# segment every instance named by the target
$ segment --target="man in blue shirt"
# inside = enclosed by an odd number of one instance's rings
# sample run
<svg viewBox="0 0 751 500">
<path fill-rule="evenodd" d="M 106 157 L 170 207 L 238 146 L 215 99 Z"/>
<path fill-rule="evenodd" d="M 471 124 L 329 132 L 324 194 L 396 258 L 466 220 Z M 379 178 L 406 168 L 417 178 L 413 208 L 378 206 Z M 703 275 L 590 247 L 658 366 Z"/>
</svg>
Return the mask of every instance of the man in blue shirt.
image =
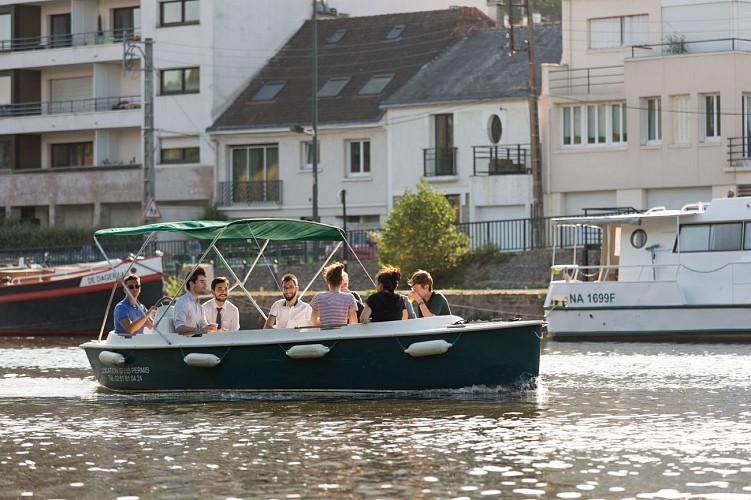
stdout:
<svg viewBox="0 0 751 500">
<path fill-rule="evenodd" d="M 114 315 L 115 333 L 123 335 L 131 335 L 143 333 L 144 326 L 153 327 L 150 318 L 156 311 L 156 307 L 153 306 L 147 310 L 146 307 L 137 300 L 141 290 L 140 278 L 135 274 L 131 274 L 125 278 L 124 283 L 125 298 L 115 306 Z"/>
</svg>

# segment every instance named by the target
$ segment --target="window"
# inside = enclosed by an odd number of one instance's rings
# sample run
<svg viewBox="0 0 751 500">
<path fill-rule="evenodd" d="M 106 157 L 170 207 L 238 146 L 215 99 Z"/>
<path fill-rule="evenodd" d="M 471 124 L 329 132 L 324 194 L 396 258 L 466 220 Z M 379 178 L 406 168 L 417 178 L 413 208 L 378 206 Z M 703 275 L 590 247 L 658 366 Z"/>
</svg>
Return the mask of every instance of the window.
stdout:
<svg viewBox="0 0 751 500">
<path fill-rule="evenodd" d="M 312 155 L 312 142 L 304 142 L 302 150 L 302 170 L 308 170 L 312 171 L 313 156 Z M 318 143 L 316 150 L 316 164 L 320 167 L 320 143 Z"/>
<path fill-rule="evenodd" d="M 175 0 L 173 1 L 165 1 L 160 4 L 161 22 L 161 26 L 171 26 L 185 24 L 194 24 L 199 22 L 199 0 Z"/>
<path fill-rule="evenodd" d="M 164 70 L 160 71 L 161 94 L 175 94 L 198 93 L 200 88 L 200 70 L 197 68 L 191 68 Z"/>
<path fill-rule="evenodd" d="M 269 101 L 274 100 L 279 93 L 286 84 L 283 80 L 282 82 L 272 82 L 264 84 L 262 88 L 252 97 L 251 101 Z"/>
<path fill-rule="evenodd" d="M 0 138 L 0 169 L 9 169 L 13 168 L 13 143 L 12 139 L 8 138 Z"/>
<path fill-rule="evenodd" d="M 199 141 L 197 137 L 166 137 L 160 139 L 160 163 L 165 164 L 190 163 L 200 163 L 200 154 Z"/>
<path fill-rule="evenodd" d="M 273 201 L 277 202 L 281 200 L 281 194 L 279 178 L 279 150 L 277 144 L 269 144 L 265 145 L 238 146 L 230 148 L 230 155 L 232 178 L 232 202 L 266 202 Z"/>
<path fill-rule="evenodd" d="M 140 36 L 141 20 L 139 7 L 130 7 L 126 8 L 121 8 L 113 9 L 113 17 L 114 39 L 120 41 L 134 38 Z"/>
<path fill-rule="evenodd" d="M 386 35 L 386 40 L 390 41 L 394 41 L 400 39 L 402 33 L 406 27 L 405 25 L 395 25 L 390 32 Z"/>
<path fill-rule="evenodd" d="M 368 82 L 363 86 L 359 92 L 360 95 L 371 95 L 380 94 L 389 83 L 393 80 L 394 76 L 393 74 L 389 75 L 376 75 L 372 76 Z"/>
<path fill-rule="evenodd" d="M 702 224 L 687 225 L 681 226 L 678 238 L 678 247 L 676 251 L 681 253 L 715 251 L 728 251 L 741 250 L 742 238 L 742 230 L 743 224 L 740 222 L 732 223 Z M 748 222 L 745 227 L 748 229 Z M 748 236 L 745 241 L 748 243 Z"/>
<path fill-rule="evenodd" d="M 56 144 L 51 145 L 51 167 L 93 166 L 93 142 L 82 142 L 80 143 Z"/>
<path fill-rule="evenodd" d="M 593 146 L 602 145 L 618 145 L 627 143 L 627 116 L 625 103 L 619 102 L 615 103 L 602 103 L 572 106 L 564 106 L 562 112 L 562 146 L 589 145 Z M 586 130 L 586 141 L 583 135 Z"/>
<path fill-rule="evenodd" d="M 352 141 L 348 142 L 349 158 L 349 175 L 365 175 L 370 173 L 370 141 Z"/>
<path fill-rule="evenodd" d="M 0 16 L 0 50 L 4 51 L 11 49 L 11 13 L 2 13 Z"/>
<path fill-rule="evenodd" d="M 648 43 L 648 15 L 636 15 L 634 16 L 624 16 L 589 20 L 589 26 L 590 48 L 594 49 L 636 45 Z"/>
<path fill-rule="evenodd" d="M 12 103 L 11 86 L 11 76 L 0 76 L 0 105 L 8 105 Z"/>
<path fill-rule="evenodd" d="M 50 47 L 68 47 L 72 45 L 71 26 L 71 14 L 58 14 L 50 16 Z"/>
<path fill-rule="evenodd" d="M 350 77 L 335 77 L 328 80 L 321 88 L 318 93 L 318 97 L 337 97 L 340 93 L 350 80 Z"/>
<path fill-rule="evenodd" d="M 494 144 L 498 144 L 502 136 L 503 131 L 503 127 L 501 119 L 498 115 L 492 115 L 489 122 L 488 134 L 490 141 Z"/>
<path fill-rule="evenodd" d="M 646 145 L 661 144 L 661 99 L 657 97 L 642 99 L 642 144 Z"/>
<path fill-rule="evenodd" d="M 673 138 L 673 144 L 690 144 L 690 119 L 689 104 L 690 100 L 688 95 L 672 96 Z"/>
<path fill-rule="evenodd" d="M 719 94 L 706 94 L 701 96 L 702 100 L 703 114 L 703 139 L 709 141 L 716 141 L 720 139 L 721 135 L 721 102 Z"/>
<path fill-rule="evenodd" d="M 335 45 L 339 43 L 343 38 L 345 35 L 347 31 L 346 29 L 341 29 L 337 30 L 331 35 L 326 40 L 327 44 L 331 45 Z"/>
</svg>

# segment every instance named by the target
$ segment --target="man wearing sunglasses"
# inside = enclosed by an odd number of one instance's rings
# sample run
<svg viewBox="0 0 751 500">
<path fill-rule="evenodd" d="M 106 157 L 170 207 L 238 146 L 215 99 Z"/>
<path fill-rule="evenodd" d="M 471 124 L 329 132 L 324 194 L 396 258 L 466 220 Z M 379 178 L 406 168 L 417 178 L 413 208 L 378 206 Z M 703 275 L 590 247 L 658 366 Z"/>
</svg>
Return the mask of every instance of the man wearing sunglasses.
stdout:
<svg viewBox="0 0 751 500">
<path fill-rule="evenodd" d="M 125 278 L 124 283 L 125 298 L 115 306 L 114 315 L 115 333 L 123 335 L 142 334 L 145 326 L 152 327 L 150 319 L 156 311 L 156 307 L 153 306 L 147 310 L 146 307 L 137 300 L 141 290 L 140 278 L 135 274 L 131 274 Z"/>
</svg>

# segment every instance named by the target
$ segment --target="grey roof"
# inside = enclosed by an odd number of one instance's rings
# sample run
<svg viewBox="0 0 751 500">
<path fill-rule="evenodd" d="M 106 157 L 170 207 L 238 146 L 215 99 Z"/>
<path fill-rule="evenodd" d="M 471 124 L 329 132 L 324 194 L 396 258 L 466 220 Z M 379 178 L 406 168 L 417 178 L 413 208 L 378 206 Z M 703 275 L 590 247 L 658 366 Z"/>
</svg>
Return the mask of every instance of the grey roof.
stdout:
<svg viewBox="0 0 751 500">
<path fill-rule="evenodd" d="M 528 81 L 528 55 L 526 51 L 517 52 L 509 57 L 507 29 L 490 29 L 472 32 L 454 44 L 433 61 L 428 64 L 398 90 L 382 103 L 383 107 L 457 101 L 525 98 Z M 540 83 L 540 63 L 560 63 L 562 47 L 560 24 L 545 24 L 535 26 L 536 59 L 538 67 L 538 92 Z M 515 36 L 522 39 L 526 38 L 526 29 L 516 29 Z"/>
</svg>

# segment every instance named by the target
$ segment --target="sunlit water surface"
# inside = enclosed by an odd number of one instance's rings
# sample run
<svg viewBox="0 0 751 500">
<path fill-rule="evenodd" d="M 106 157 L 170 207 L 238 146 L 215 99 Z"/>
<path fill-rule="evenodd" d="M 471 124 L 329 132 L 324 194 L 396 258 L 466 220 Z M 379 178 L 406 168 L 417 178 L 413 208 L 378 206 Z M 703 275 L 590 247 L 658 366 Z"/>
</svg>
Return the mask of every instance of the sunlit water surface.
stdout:
<svg viewBox="0 0 751 500">
<path fill-rule="evenodd" d="M 731 500 L 751 498 L 751 344 L 547 343 L 542 356 L 540 387 L 525 392 L 471 390 L 406 399 L 372 398 L 306 398 L 258 396 L 242 393 L 159 395 L 120 395 L 98 392 L 78 338 L 0 338 L 0 498 L 306 498 L 310 497 L 437 498 L 701 498 Z"/>
</svg>

